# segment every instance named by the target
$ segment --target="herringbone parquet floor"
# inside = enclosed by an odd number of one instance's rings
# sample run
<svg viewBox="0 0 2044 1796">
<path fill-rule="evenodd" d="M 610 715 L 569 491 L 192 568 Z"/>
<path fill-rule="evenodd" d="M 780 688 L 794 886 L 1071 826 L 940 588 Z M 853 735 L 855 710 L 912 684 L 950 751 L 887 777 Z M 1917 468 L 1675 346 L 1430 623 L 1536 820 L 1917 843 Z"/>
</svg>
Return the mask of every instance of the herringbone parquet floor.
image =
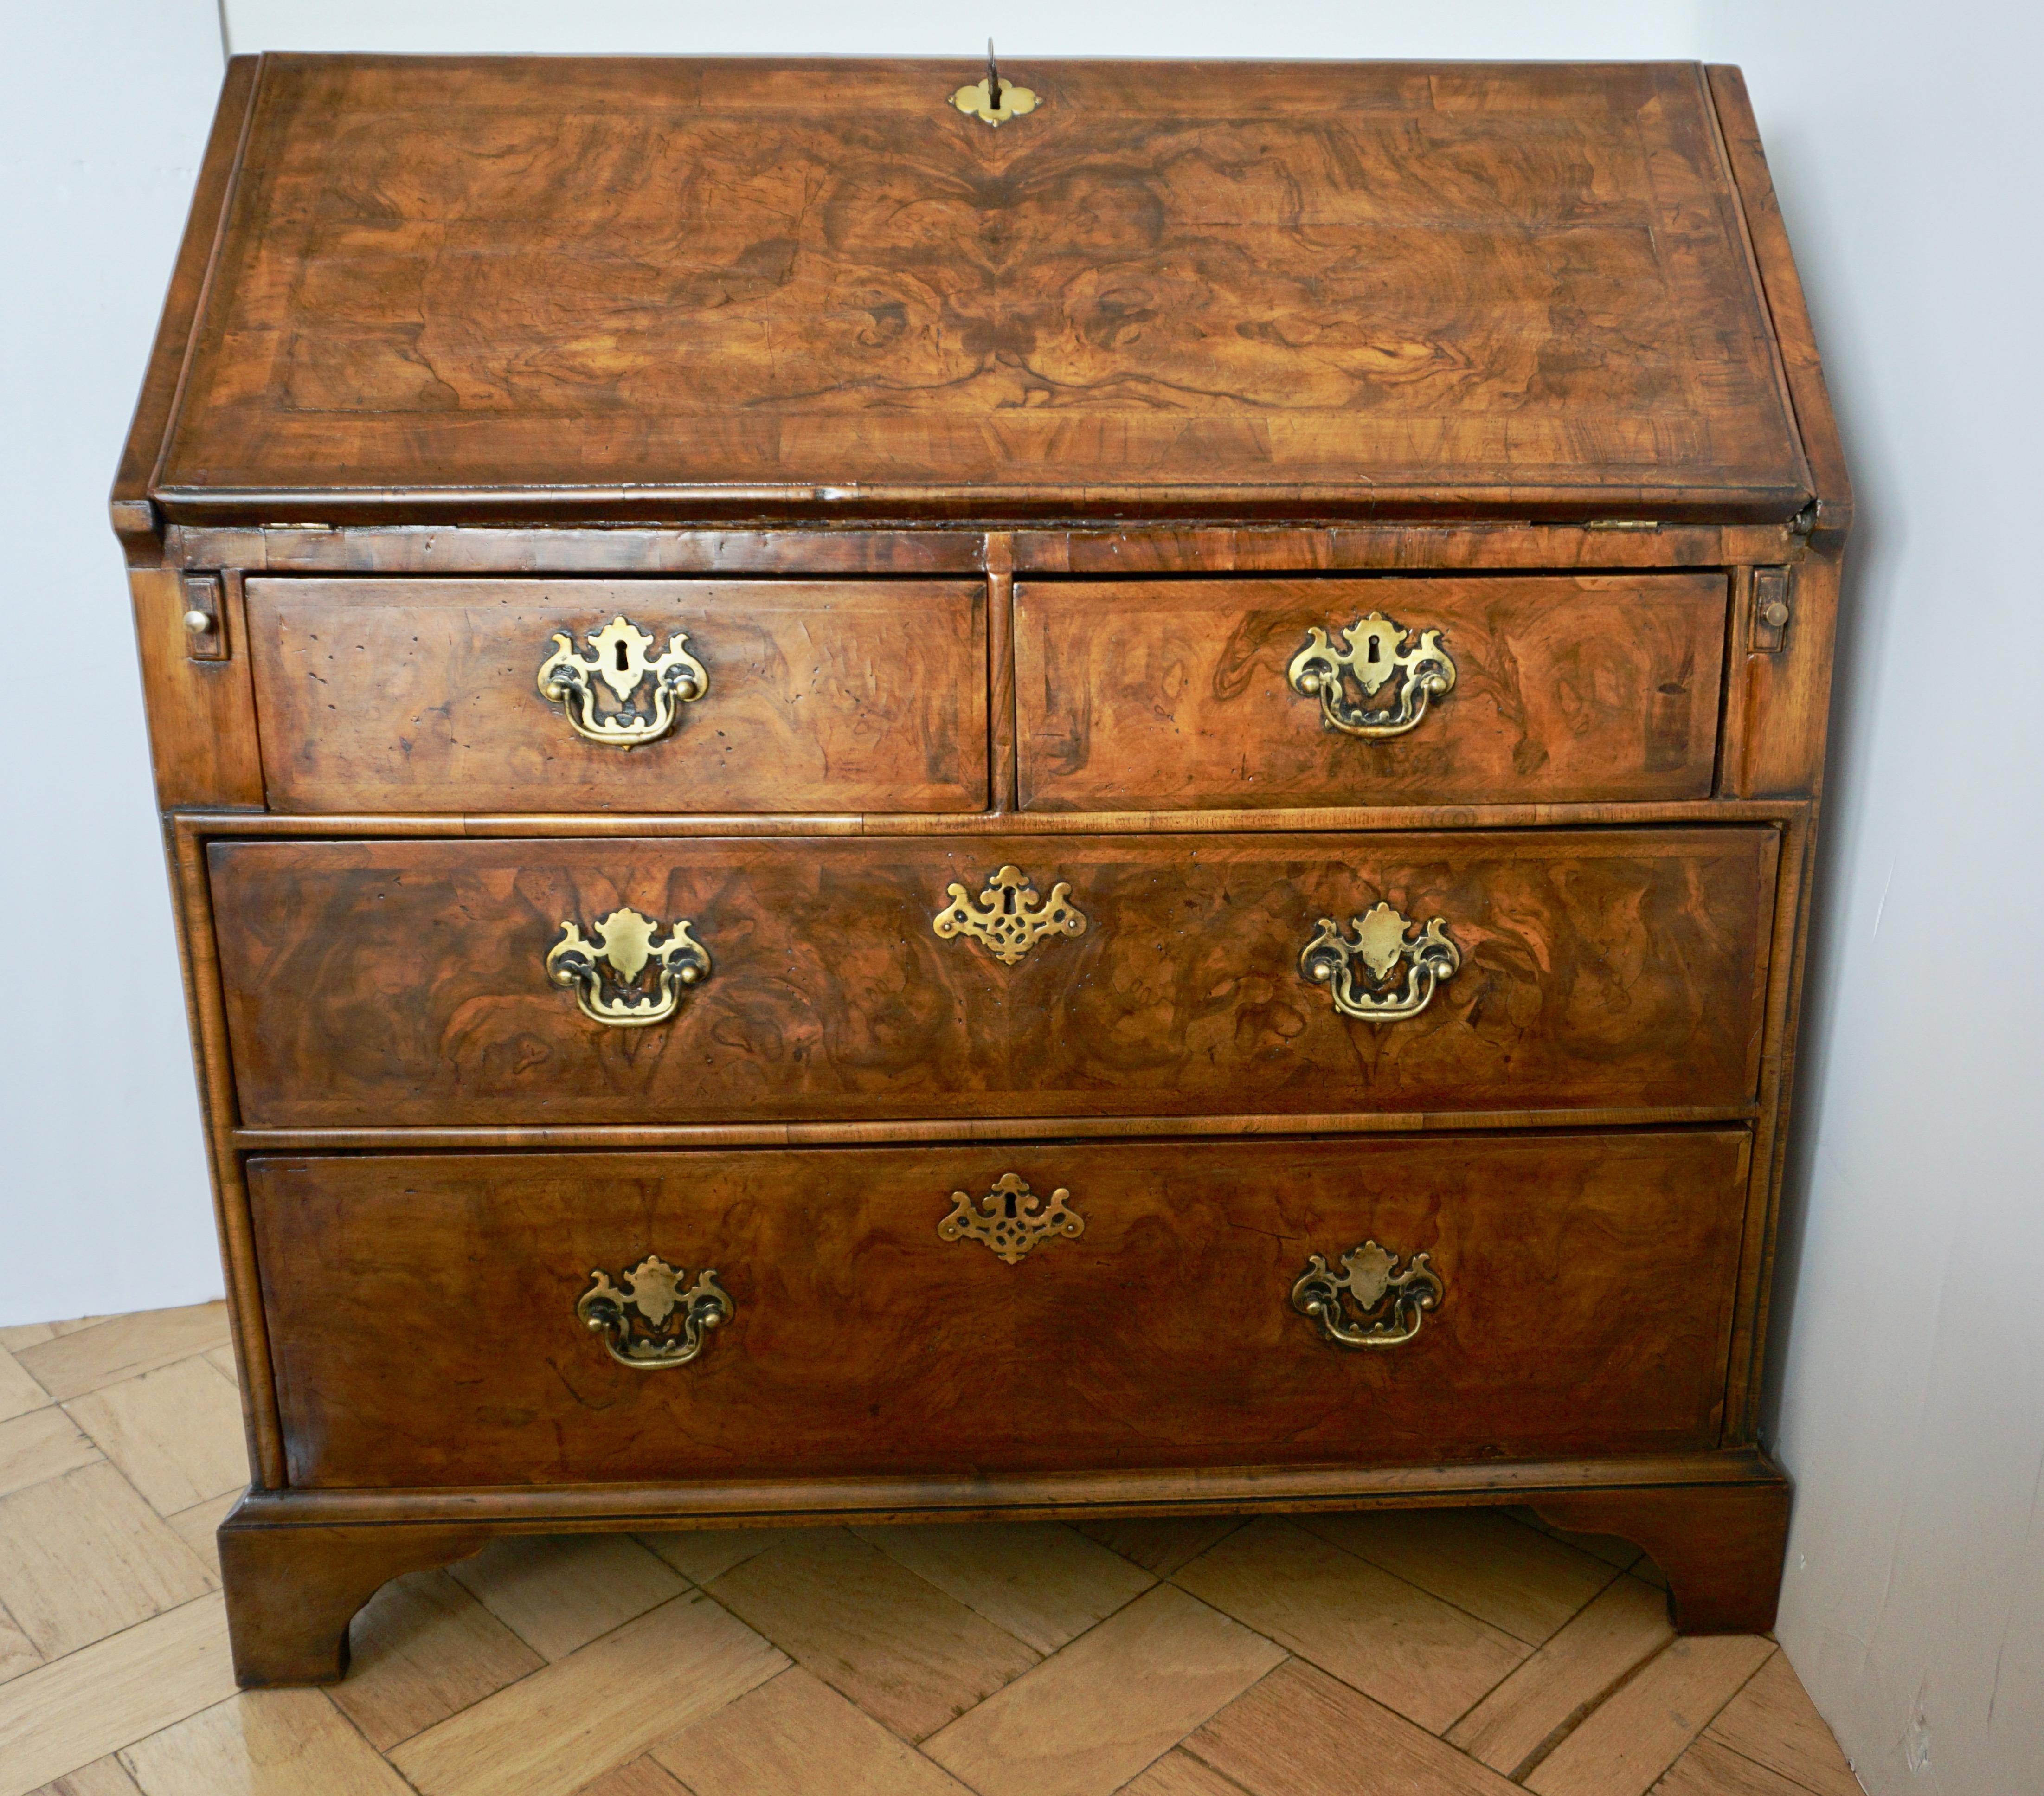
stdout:
<svg viewBox="0 0 2044 1796">
<path fill-rule="evenodd" d="M 234 1693 L 210 1536 L 245 1474 L 223 1313 L 209 1306 L 0 1330 L 0 1790 L 6 1796 L 1857 1796 L 1858 1785 L 1785 1659 L 1765 1638 L 1673 1639 L 1653 1567 L 1616 1541 L 1562 1538 L 1503 1512 L 1455 1512 L 1125 1524 L 729 1532 L 521 1540 L 386 1588 L 355 1623 L 355 1671 L 332 1690 Z"/>
</svg>

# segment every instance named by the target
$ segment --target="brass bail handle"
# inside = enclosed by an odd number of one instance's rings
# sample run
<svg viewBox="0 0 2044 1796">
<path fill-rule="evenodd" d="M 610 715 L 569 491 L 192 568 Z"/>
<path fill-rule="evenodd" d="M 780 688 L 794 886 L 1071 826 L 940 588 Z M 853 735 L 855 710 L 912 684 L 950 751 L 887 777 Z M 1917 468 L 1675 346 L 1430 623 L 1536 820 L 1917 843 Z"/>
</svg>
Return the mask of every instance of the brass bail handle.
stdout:
<svg viewBox="0 0 2044 1796">
<path fill-rule="evenodd" d="M 1318 698 L 1325 728 L 1364 740 L 1387 740 L 1416 729 L 1427 713 L 1430 703 L 1454 690 L 1458 671 L 1435 628 L 1413 631 L 1374 611 L 1338 633 L 1343 646 L 1335 648 L 1324 629 L 1315 625 L 1288 667 L 1288 683 L 1301 695 Z M 1374 709 L 1371 702 L 1396 677 L 1397 691 L 1381 706 Z M 1350 698 L 1351 686 L 1361 698 Z"/>
<path fill-rule="evenodd" d="M 620 614 L 587 634 L 588 654 L 578 649 L 571 634 L 557 632 L 550 638 L 554 647 L 539 667 L 536 684 L 542 697 L 561 708 L 574 733 L 588 741 L 626 751 L 659 740 L 672 732 L 683 706 L 699 701 L 709 692 L 709 675 L 701 663 L 686 649 L 686 633 L 673 632 L 660 654 L 652 654 L 655 637 Z M 611 697 L 608 708 L 599 699 L 606 690 Z"/>
<path fill-rule="evenodd" d="M 626 906 L 596 921 L 587 934 L 573 919 L 563 920 L 562 933 L 545 956 L 545 972 L 551 983 L 574 991 L 582 1015 L 608 1027 L 640 1029 L 665 1022 L 677 1013 L 686 990 L 708 976 L 713 968 L 709 955 L 692 933 L 692 920 L 683 918 L 667 925 Z M 650 969 L 654 976 L 652 988 L 647 990 L 644 976 Z"/>
<path fill-rule="evenodd" d="M 1428 1252 L 1420 1252 L 1400 1271 L 1397 1257 L 1370 1239 L 1339 1257 L 1340 1272 L 1334 1271 L 1319 1252 L 1310 1254 L 1308 1267 L 1292 1286 L 1289 1300 L 1294 1310 L 1316 1321 L 1325 1340 L 1347 1349 L 1381 1349 L 1401 1345 L 1419 1334 L 1424 1314 L 1437 1309 L 1446 1297 L 1443 1281 L 1432 1269 Z"/>
<path fill-rule="evenodd" d="M 588 1329 L 601 1336 L 612 1359 L 634 1370 L 660 1370 L 686 1364 L 701 1356 L 711 1332 L 731 1320 L 736 1306 L 712 1268 L 703 1271 L 690 1284 L 688 1272 L 650 1254 L 639 1264 L 615 1276 L 598 1269 L 590 1271 L 591 1285 L 577 1300 L 575 1314 Z"/>
<path fill-rule="evenodd" d="M 1302 977 L 1327 987 L 1337 1014 L 1375 1024 L 1393 1023 L 1416 1017 L 1426 1010 L 1440 985 L 1454 976 L 1462 961 L 1460 950 L 1447 934 L 1443 918 L 1431 918 L 1414 937 L 1414 924 L 1388 902 L 1381 902 L 1363 915 L 1349 920 L 1353 939 L 1346 938 L 1333 918 L 1318 918 L 1315 933 L 1301 951 L 1298 968 Z"/>
</svg>

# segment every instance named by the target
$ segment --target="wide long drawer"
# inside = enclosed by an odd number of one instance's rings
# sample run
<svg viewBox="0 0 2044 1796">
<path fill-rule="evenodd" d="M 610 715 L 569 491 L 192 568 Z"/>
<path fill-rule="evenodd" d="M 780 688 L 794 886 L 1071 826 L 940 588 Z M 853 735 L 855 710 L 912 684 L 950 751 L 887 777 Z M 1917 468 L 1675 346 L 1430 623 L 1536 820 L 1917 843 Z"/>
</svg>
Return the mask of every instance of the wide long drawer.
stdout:
<svg viewBox="0 0 2044 1796">
<path fill-rule="evenodd" d="M 1716 1444 L 1744 1202 L 1747 1135 L 1731 1130 L 1257 1142 L 254 1160 L 248 1171 L 267 1316 L 293 1482 L 308 1486 L 421 1486 L 1293 1463 L 1392 1463 L 1688 1449 Z"/>
<path fill-rule="evenodd" d="M 979 810 L 988 797 L 985 587 L 971 582 L 259 579 L 248 581 L 246 597 L 264 776 L 273 809 L 428 813 L 633 811 L 645 813 Z"/>
<path fill-rule="evenodd" d="M 1024 583 L 1017 585 L 1015 644 L 1020 784 L 1024 808 L 1066 810 L 1664 800 L 1707 797 L 1714 779 L 1728 586 L 1723 574 L 1644 572 L 1610 575 L 1541 575 Z"/>
<path fill-rule="evenodd" d="M 217 931 L 242 1121 L 252 1125 L 550 1125 L 1593 1109 L 1601 1113 L 1751 1102 L 1757 1086 L 1777 849 L 1770 826 L 1643 830 L 1174 836 L 216 842 L 209 851 Z"/>
</svg>

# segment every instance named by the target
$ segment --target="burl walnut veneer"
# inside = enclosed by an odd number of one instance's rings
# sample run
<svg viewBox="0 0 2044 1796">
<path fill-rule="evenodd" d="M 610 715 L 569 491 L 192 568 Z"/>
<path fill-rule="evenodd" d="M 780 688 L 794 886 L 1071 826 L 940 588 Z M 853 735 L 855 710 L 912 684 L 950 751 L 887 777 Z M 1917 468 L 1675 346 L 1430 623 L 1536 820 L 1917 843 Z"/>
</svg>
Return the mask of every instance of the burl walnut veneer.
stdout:
<svg viewBox="0 0 2044 1796">
<path fill-rule="evenodd" d="M 1030 64 L 924 63 L 284 57 L 234 60 L 112 507 L 129 562 L 255 1471 L 220 1540 L 239 1674 L 252 1685 L 340 1675 L 350 1617 L 382 1581 L 515 1531 L 1506 1502 L 1639 1541 L 1664 1567 L 1683 1628 L 1762 1629 L 1773 1617 L 1788 1498 L 1755 1426 L 1848 489 L 1797 282 L 1738 72 L 1689 66 Z"/>
</svg>

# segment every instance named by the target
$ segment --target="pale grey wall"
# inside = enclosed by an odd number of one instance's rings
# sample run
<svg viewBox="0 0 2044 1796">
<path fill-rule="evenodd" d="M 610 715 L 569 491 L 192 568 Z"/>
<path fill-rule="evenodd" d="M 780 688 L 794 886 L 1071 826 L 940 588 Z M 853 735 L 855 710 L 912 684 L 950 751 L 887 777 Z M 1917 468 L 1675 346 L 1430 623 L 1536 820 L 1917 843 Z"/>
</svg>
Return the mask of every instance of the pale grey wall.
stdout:
<svg viewBox="0 0 2044 1796">
<path fill-rule="evenodd" d="M 221 26 L 213 0 L 0 0 L 0 568 L 4 568 L 7 698 L 0 713 L 0 916 L 9 936 L 0 1014 L 0 1324 L 192 1301 L 221 1290 L 160 841 L 155 820 L 126 586 L 105 499 L 155 327 L 221 72 Z"/>
</svg>

